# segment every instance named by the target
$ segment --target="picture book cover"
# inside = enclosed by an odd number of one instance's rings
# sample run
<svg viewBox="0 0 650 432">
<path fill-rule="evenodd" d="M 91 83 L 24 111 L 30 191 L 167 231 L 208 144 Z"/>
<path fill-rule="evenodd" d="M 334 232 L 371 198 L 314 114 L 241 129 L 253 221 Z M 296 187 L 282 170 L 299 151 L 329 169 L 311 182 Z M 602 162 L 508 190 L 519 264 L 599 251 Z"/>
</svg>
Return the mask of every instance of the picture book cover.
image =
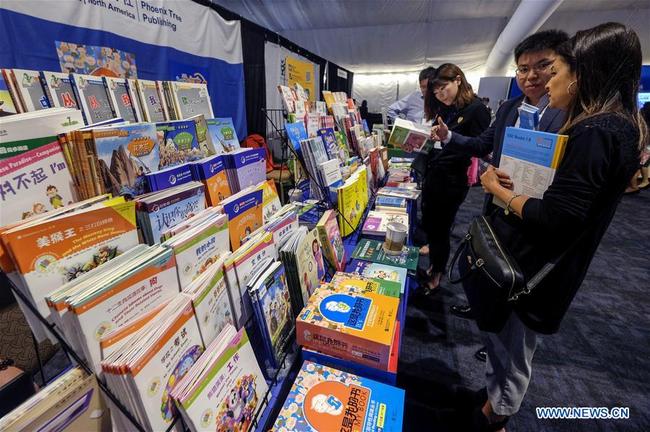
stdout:
<svg viewBox="0 0 650 432">
<path fill-rule="evenodd" d="M 371 262 L 404 268 L 414 271 L 416 270 L 419 257 L 419 252 L 417 247 L 405 246 L 403 251 L 398 255 L 387 254 L 384 250 L 381 241 L 365 239 L 361 239 L 353 252 L 352 257 Z"/>
<path fill-rule="evenodd" d="M 277 191 L 273 180 L 267 180 L 267 181 L 259 183 L 255 189 L 262 190 L 263 194 L 263 220 L 265 224 L 274 217 L 273 216 L 281 209 L 281 205 Z"/>
<path fill-rule="evenodd" d="M 10 84 L 5 76 L 4 70 L 0 70 L 0 114 L 4 115 L 9 114 L 15 114 L 20 112 L 18 101 L 14 102 L 12 95 Z"/>
<path fill-rule="evenodd" d="M 244 432 L 251 429 L 254 416 L 262 403 L 268 388 L 254 354 L 248 337 L 243 327 L 235 336 L 206 367 L 197 378 L 197 382 L 182 398 L 179 403 L 196 430 L 215 430 L 219 432 L 226 432 L 237 431 Z"/>
<path fill-rule="evenodd" d="M 217 155 L 202 159 L 193 163 L 193 168 L 195 173 L 195 179 L 202 181 L 205 186 L 206 192 L 206 198 L 210 206 L 215 206 L 227 197 L 231 196 L 231 189 L 229 183 L 224 160 L 222 155 Z"/>
<path fill-rule="evenodd" d="M 261 190 L 254 190 L 228 202 L 223 204 L 224 208 L 224 212 L 228 215 L 231 250 L 234 251 L 240 247 L 246 237 L 263 225 L 263 194 Z"/>
<path fill-rule="evenodd" d="M 335 133 L 333 128 L 322 128 L 317 131 L 318 136 L 320 136 L 324 143 L 329 159 L 340 159 L 340 150 L 338 145 L 336 139 Z"/>
<path fill-rule="evenodd" d="M 406 286 L 408 274 L 407 270 L 404 268 L 358 260 L 353 260 L 351 264 L 352 265 L 351 272 L 360 274 L 365 277 L 370 278 L 380 283 L 380 285 L 388 287 L 398 290 L 399 293 L 403 294 Z"/>
<path fill-rule="evenodd" d="M 121 200 L 106 201 L 85 211 L 79 211 L 3 234 L 3 242 L 11 252 L 18 270 L 32 298 L 40 313 L 47 317 L 50 313 L 44 298 L 65 283 L 107 262 L 116 256 L 138 244 L 135 216 L 135 203 Z"/>
<path fill-rule="evenodd" d="M 297 270 L 300 280 L 304 304 L 307 304 L 308 299 L 312 295 L 319 285 L 325 274 L 325 267 L 322 250 L 318 237 L 318 233 L 316 229 L 312 229 L 299 241 L 296 251 Z"/>
<path fill-rule="evenodd" d="M 139 357 L 130 367 L 135 389 L 143 407 L 150 430 L 160 431 L 168 428 L 176 414 L 176 407 L 169 394 L 177 382 L 185 376 L 204 351 L 197 323 L 191 303 L 189 299 L 182 306 L 172 322 L 163 330 L 162 335 L 149 343 L 143 356 Z"/>
<path fill-rule="evenodd" d="M 92 295 L 68 301 L 76 322 L 77 333 L 83 335 L 87 351 L 90 355 L 89 361 L 97 373 L 101 373 L 101 351 L 99 342 L 104 333 L 128 323 L 142 314 L 149 312 L 159 304 L 177 295 L 180 291 L 176 274 L 176 265 L 174 257 L 170 250 L 160 249 L 158 253 L 129 272 L 116 279 L 112 279 L 107 276 L 103 283 L 98 283 L 101 287 Z"/>
<path fill-rule="evenodd" d="M 357 289 L 361 292 L 374 292 L 391 297 L 400 298 L 400 285 L 396 284 L 384 283 L 384 280 L 379 278 L 376 280 L 357 273 L 336 272 L 329 283 L 337 287 L 341 287 L 351 289 Z"/>
<path fill-rule="evenodd" d="M 335 210 L 327 210 L 318 222 L 316 227 L 322 248 L 324 251 L 324 256 L 337 271 L 341 271 L 344 270 L 346 261 L 345 252 L 337 221 Z"/>
<path fill-rule="evenodd" d="M 175 108 L 180 118 L 185 119 L 201 114 L 208 118 L 214 118 L 211 100 L 208 91 L 206 83 L 196 83 L 177 81 L 169 81 L 171 88 Z"/>
<path fill-rule="evenodd" d="M 296 319 L 296 333 L 297 343 L 302 346 L 387 371 L 389 363 L 391 348 L 394 335 L 396 319 L 399 307 L 399 299 L 374 292 L 368 292 L 354 285 L 337 286 L 329 284 L 324 284 L 318 287 Z"/>
<path fill-rule="evenodd" d="M 145 236 L 150 245 L 159 243 L 163 241 L 162 234 L 165 231 L 175 226 L 204 209 L 205 209 L 205 198 L 203 185 L 199 183 L 195 184 L 192 183 L 192 186 L 170 196 L 165 196 L 148 204 L 145 209 L 147 222 L 146 229 L 147 233 Z"/>
<path fill-rule="evenodd" d="M 155 124 L 158 135 L 160 144 L 160 167 L 161 169 L 171 166 L 199 160 L 209 155 L 209 151 L 204 141 L 203 145 L 199 142 L 195 121 L 190 119 L 159 123 Z"/>
<path fill-rule="evenodd" d="M 234 318 L 230 303 L 223 265 L 223 261 L 214 264 L 219 268 L 214 268 L 215 272 L 202 289 L 192 296 L 192 300 L 196 316 L 203 341 L 206 346 L 212 343 L 215 339 L 226 326 L 235 324 Z"/>
<path fill-rule="evenodd" d="M 240 145 L 233 122 L 232 118 L 206 118 L 207 127 L 217 154 L 229 153 L 240 148 Z"/>
<path fill-rule="evenodd" d="M 123 195 L 137 196 L 146 192 L 146 181 L 145 174 L 151 173 L 160 169 L 160 153 L 157 135 L 154 124 L 149 123 L 140 123 L 94 129 L 92 133 L 101 174 L 104 184 L 105 190 L 116 196 Z"/>
<path fill-rule="evenodd" d="M 12 69 L 11 73 L 22 104 L 26 112 L 41 110 L 50 107 L 50 105 L 41 80 L 41 76 L 40 72 L 32 70 L 16 69 Z"/>
<path fill-rule="evenodd" d="M 117 117 L 121 118 L 125 121 L 132 122 L 136 122 L 138 121 L 135 114 L 134 105 L 127 86 L 127 80 L 123 78 L 117 78 L 105 76 L 103 79 L 114 110 Z"/>
<path fill-rule="evenodd" d="M 300 141 L 308 139 L 308 135 L 303 121 L 299 121 L 294 123 L 286 123 L 285 127 L 286 131 L 287 137 L 292 146 L 299 156 L 302 156 L 300 145 Z"/>
<path fill-rule="evenodd" d="M 273 426 L 275 432 L 327 432 L 333 431 L 368 432 L 402 431 L 405 390 L 305 360 L 301 368 Z"/>
<path fill-rule="evenodd" d="M 181 288 L 185 287 L 194 280 L 201 274 L 224 253 L 229 251 L 229 239 L 228 220 L 226 215 L 217 215 L 208 222 L 201 225 L 198 229 L 189 231 L 180 241 L 176 241 L 176 236 L 163 244 L 169 244 L 172 240 L 174 243 L 173 247 L 178 269 L 178 276 Z"/>
<path fill-rule="evenodd" d="M 77 109 L 81 109 L 80 103 L 77 100 L 73 87 L 71 75 L 67 73 L 45 72 L 41 72 L 41 77 L 49 95 L 48 98 L 49 105 L 55 107 L 61 107 Z"/>
<path fill-rule="evenodd" d="M 0 226 L 60 208 L 77 201 L 73 181 L 60 146 L 56 136 L 45 137 L 9 143 L 3 143 L 3 151 L 16 146 L 22 150 L 15 152 L 10 152 L 13 156 L 0 159 Z"/>
<path fill-rule="evenodd" d="M 116 117 L 112 107 L 108 93 L 102 77 L 72 73 L 72 77 L 73 87 L 76 91 L 78 103 L 79 102 L 87 124 L 92 124 L 111 119 Z"/>
<path fill-rule="evenodd" d="M 363 233 L 367 235 L 373 235 L 383 237 L 385 236 L 388 224 L 392 222 L 401 223 L 407 227 L 407 232 L 408 234 L 409 220 L 408 215 L 403 213 L 384 212 L 376 211 L 370 211 L 367 216 L 362 229 Z"/>
<path fill-rule="evenodd" d="M 144 116 L 146 121 L 155 123 L 159 122 L 163 122 L 167 120 L 163 106 L 163 102 L 157 86 L 156 82 L 151 80 L 144 80 L 138 79 L 136 84 Z"/>
</svg>

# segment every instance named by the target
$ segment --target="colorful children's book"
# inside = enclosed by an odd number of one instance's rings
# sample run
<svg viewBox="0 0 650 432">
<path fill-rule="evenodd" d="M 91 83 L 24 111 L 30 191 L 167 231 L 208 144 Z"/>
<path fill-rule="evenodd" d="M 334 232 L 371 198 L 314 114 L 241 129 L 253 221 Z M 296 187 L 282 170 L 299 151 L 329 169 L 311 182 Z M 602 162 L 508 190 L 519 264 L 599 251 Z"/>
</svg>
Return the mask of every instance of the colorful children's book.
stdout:
<svg viewBox="0 0 650 432">
<path fill-rule="evenodd" d="M 400 287 L 399 283 L 388 283 L 381 279 L 374 279 L 355 273 L 336 272 L 329 283 L 336 287 L 359 290 L 362 292 L 374 292 L 391 297 L 400 298 Z"/>
<path fill-rule="evenodd" d="M 252 189 L 246 189 L 232 196 L 221 202 L 224 208 L 224 212 L 228 216 L 230 237 L 231 250 L 236 251 L 241 245 L 245 238 L 263 225 L 263 194 L 261 190 L 256 190 Z"/>
<path fill-rule="evenodd" d="M 228 153 L 239 149 L 240 145 L 233 122 L 232 118 L 206 118 L 207 127 L 217 154 Z"/>
<path fill-rule="evenodd" d="M 393 128 L 389 137 L 388 142 L 389 147 L 400 148 L 407 152 L 411 152 L 420 149 L 429 138 L 430 134 L 428 127 L 403 119 L 397 118 L 394 123 Z"/>
<path fill-rule="evenodd" d="M 392 222 L 396 222 L 405 225 L 408 233 L 409 221 L 408 214 L 403 213 L 376 211 L 369 211 L 362 229 L 362 234 L 377 237 L 385 237 L 388 224 Z"/>
<path fill-rule="evenodd" d="M 139 225 L 146 242 L 151 245 L 159 243 L 163 240 L 162 233 L 184 221 L 205 208 L 204 185 L 199 182 L 191 182 L 186 184 L 155 193 L 146 195 L 138 199 L 138 213 Z"/>
<path fill-rule="evenodd" d="M 6 69 L 7 73 L 7 78 L 16 90 L 20 105 L 22 105 L 24 112 L 30 112 L 45 109 L 50 107 L 49 101 L 43 86 L 40 72 L 31 70 L 15 69 L 10 70 Z"/>
<path fill-rule="evenodd" d="M 160 168 L 166 167 L 199 160 L 215 154 L 211 139 L 207 133 L 207 127 L 202 116 L 197 117 L 188 119 L 157 123 L 156 128 L 159 137 L 160 147 Z"/>
<path fill-rule="evenodd" d="M 9 251 L 32 300 L 42 315 L 50 316 L 45 297 L 65 283 L 107 262 L 116 256 L 138 244 L 135 215 L 135 202 L 126 202 L 121 198 L 97 204 L 86 209 L 30 224 L 24 224 L 3 233 L 2 241 Z"/>
<path fill-rule="evenodd" d="M 383 248 L 383 242 L 375 240 L 361 239 L 353 252 L 352 257 L 362 260 L 382 264 L 404 268 L 414 271 L 416 270 L 419 257 L 419 253 L 418 248 L 410 246 L 405 246 L 403 251 L 398 255 L 387 254 Z"/>
<path fill-rule="evenodd" d="M 120 195 L 138 196 L 146 192 L 146 183 L 145 174 L 151 173 L 160 169 L 160 152 L 155 125 L 147 123 L 98 128 L 92 130 L 96 159 L 93 177 L 103 180 L 103 191 L 111 193 L 115 196 Z"/>
<path fill-rule="evenodd" d="M 286 123 L 285 126 L 287 137 L 292 146 L 299 156 L 302 156 L 302 154 L 300 146 L 300 142 L 308 138 L 307 132 L 305 128 L 304 122 L 300 121 L 293 123 Z"/>
<path fill-rule="evenodd" d="M 317 224 L 316 227 L 322 248 L 324 252 L 324 256 L 337 271 L 344 271 L 346 259 L 343 243 L 336 218 L 336 214 L 334 210 L 327 210 Z"/>
<path fill-rule="evenodd" d="M 105 76 L 103 79 L 114 111 L 117 116 L 128 122 L 137 122 L 138 120 L 135 113 L 134 106 L 134 102 L 131 98 L 127 85 L 127 80 L 123 78 L 117 78 Z"/>
<path fill-rule="evenodd" d="M 336 139 L 335 133 L 333 128 L 322 128 L 317 131 L 318 136 L 320 136 L 324 143 L 329 159 L 336 159 L 341 160 L 340 150 L 338 145 Z"/>
<path fill-rule="evenodd" d="M 73 87 L 85 118 L 86 124 L 93 124 L 114 118 L 116 117 L 104 81 L 101 77 L 71 73 Z"/>
<path fill-rule="evenodd" d="M 204 272 L 212 263 L 229 251 L 229 243 L 228 222 L 226 214 L 211 214 L 201 222 L 164 242 L 163 246 L 173 249 L 178 270 L 178 277 L 181 289 L 187 286 Z"/>
<path fill-rule="evenodd" d="M 42 82 L 48 98 L 48 105 L 52 107 L 61 107 L 66 108 L 81 109 L 81 106 L 76 97 L 73 86 L 71 75 L 67 73 L 45 72 L 40 72 Z"/>
<path fill-rule="evenodd" d="M 224 161 L 223 156 L 219 155 L 207 157 L 191 164 L 194 175 L 194 179 L 202 182 L 205 186 L 206 194 L 206 198 L 208 205 L 213 206 L 217 205 L 226 198 L 231 196 L 231 189 L 229 183 Z"/>
<path fill-rule="evenodd" d="M 143 113 L 143 121 L 154 122 L 163 122 L 167 120 L 165 113 L 164 104 L 155 81 L 138 79 L 136 82 L 137 91 Z"/>
<path fill-rule="evenodd" d="M 404 404 L 405 390 L 305 360 L 298 374 L 273 427 L 275 431 L 315 432 L 348 431 L 381 432 L 402 430 Z"/>
<path fill-rule="evenodd" d="M 10 77 L 6 77 L 5 70 L 0 70 L 0 114 L 5 115 L 12 114 L 16 114 L 21 112 L 22 108 L 20 104 L 18 99 L 14 99 L 12 88 L 12 82 L 10 81 Z"/>
<path fill-rule="evenodd" d="M 264 223 L 269 222 L 273 217 L 280 209 L 281 205 L 277 191 L 273 180 L 268 180 L 259 184 L 255 188 L 258 190 L 262 190 L 263 194 L 263 219 Z"/>
<path fill-rule="evenodd" d="M 201 114 L 208 118 L 213 118 L 214 116 L 212 108 L 212 104 L 206 83 L 195 83 L 176 81 L 169 82 L 174 107 L 179 119 L 186 119 Z"/>
<path fill-rule="evenodd" d="M 407 281 L 407 270 L 404 268 L 358 260 L 353 260 L 351 264 L 352 267 L 350 271 L 372 279 L 380 283 L 380 285 L 398 289 L 400 294 L 404 294 Z"/>
<path fill-rule="evenodd" d="M 262 374 L 245 330 L 236 331 L 234 327 L 230 326 L 221 332 L 214 342 L 207 347 L 204 354 L 172 391 L 171 396 L 181 411 L 184 420 L 192 431 L 212 430 L 221 431 L 237 431 L 244 432 L 252 429 L 255 416 L 263 405 L 268 386 Z"/>
<path fill-rule="evenodd" d="M 340 286 L 325 284 L 318 287 L 296 319 L 296 336 L 298 344 L 324 353 L 384 370 L 388 369 L 399 303 L 399 299 L 387 296 L 348 284 Z"/>
</svg>

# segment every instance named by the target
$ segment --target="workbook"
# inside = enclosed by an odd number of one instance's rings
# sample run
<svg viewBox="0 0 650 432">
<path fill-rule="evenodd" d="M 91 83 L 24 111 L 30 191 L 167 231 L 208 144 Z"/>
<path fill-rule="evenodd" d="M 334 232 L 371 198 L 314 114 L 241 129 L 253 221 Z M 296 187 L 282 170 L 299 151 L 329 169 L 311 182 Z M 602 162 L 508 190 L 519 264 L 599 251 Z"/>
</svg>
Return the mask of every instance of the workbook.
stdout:
<svg viewBox="0 0 650 432">
<path fill-rule="evenodd" d="M 73 73 L 71 74 L 74 91 L 76 92 L 77 98 L 85 118 L 86 124 L 93 124 L 111 119 L 116 117 L 104 81 L 102 77 Z"/>
<path fill-rule="evenodd" d="M 15 99 L 22 108 L 24 112 L 30 112 L 45 109 L 50 107 L 50 105 L 41 80 L 41 76 L 40 72 L 32 70 L 16 69 L 4 69 L 3 72 L 7 84 L 10 89 L 15 92 Z"/>
<path fill-rule="evenodd" d="M 401 431 L 402 427 L 405 395 L 404 390 L 356 375 L 312 362 L 306 360 L 302 366 L 272 428 L 276 431 L 313 432 L 348 431 L 380 432 L 389 431 Z"/>
<path fill-rule="evenodd" d="M 197 83 L 177 81 L 170 81 L 169 84 L 174 107 L 179 119 L 186 119 L 201 114 L 207 118 L 213 118 L 214 114 L 212 108 L 212 104 L 206 83 Z"/>
<path fill-rule="evenodd" d="M 42 82 L 48 98 L 48 105 L 51 107 L 61 107 L 66 108 L 81 109 L 81 106 L 77 99 L 74 89 L 71 74 L 44 71 L 40 72 Z"/>
<path fill-rule="evenodd" d="M 117 117 L 121 117 L 124 121 L 133 122 L 137 122 L 138 120 L 135 113 L 134 102 L 131 98 L 127 84 L 127 80 L 124 78 L 120 78 L 104 76 L 103 79 L 114 111 Z"/>
<path fill-rule="evenodd" d="M 138 79 L 136 82 L 136 87 L 143 115 L 143 119 L 140 121 L 157 122 L 162 122 L 167 120 L 165 113 L 163 100 L 158 88 L 156 81 Z"/>
</svg>

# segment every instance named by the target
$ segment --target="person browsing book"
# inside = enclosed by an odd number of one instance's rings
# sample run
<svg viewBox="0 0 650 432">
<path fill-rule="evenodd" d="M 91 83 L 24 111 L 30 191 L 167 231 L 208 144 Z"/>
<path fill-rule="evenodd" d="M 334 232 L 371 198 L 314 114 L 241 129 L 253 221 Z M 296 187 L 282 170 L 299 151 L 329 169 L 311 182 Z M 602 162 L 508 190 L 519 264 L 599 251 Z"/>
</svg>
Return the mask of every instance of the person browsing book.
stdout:
<svg viewBox="0 0 650 432">
<path fill-rule="evenodd" d="M 420 72 L 418 77 L 419 89 L 403 98 L 395 102 L 389 106 L 386 115 L 391 124 L 396 118 L 400 117 L 416 123 L 422 123 L 424 112 L 424 97 L 429 79 L 431 79 L 435 76 L 436 70 L 434 67 L 427 67 Z"/>
<path fill-rule="evenodd" d="M 557 30 L 547 30 L 530 35 L 515 47 L 514 56 L 517 67 L 516 72 L 516 84 L 524 94 L 501 103 L 491 126 L 477 137 L 467 137 L 456 131 L 449 132 L 449 128 L 441 117 L 434 127 L 436 137 L 445 144 L 469 155 L 482 158 L 493 152 L 492 162 L 498 167 L 501 151 L 501 145 L 506 128 L 510 126 L 518 126 L 519 116 L 519 108 L 524 102 L 537 107 L 541 115 L 537 129 L 541 131 L 556 133 L 564 123 L 565 113 L 561 110 L 548 106 L 548 99 L 545 86 L 551 76 L 550 71 L 550 66 L 554 60 L 557 47 L 568 40 L 568 33 Z M 465 318 L 472 318 L 472 312 L 468 305 L 452 305 L 451 310 L 455 315 Z M 485 198 L 484 212 L 493 211 L 492 198 L 490 194 Z M 481 349 L 474 355 L 479 359 L 485 362 L 485 351 Z"/>
<path fill-rule="evenodd" d="M 606 23 L 577 33 L 570 41 L 558 48 L 550 70 L 551 78 L 546 85 L 550 108 L 567 110 L 567 120 L 559 132 L 569 136 L 566 148 L 552 182 L 541 199 L 513 193 L 512 182 L 506 174 L 492 166 L 481 178 L 484 190 L 506 203 L 507 209 L 493 212 L 488 218 L 496 237 L 517 262 L 528 279 L 550 261 L 556 264 L 529 294 L 520 296 L 501 317 L 508 318 L 502 330 L 496 333 L 485 333 L 488 355 L 486 375 L 488 399 L 479 411 L 475 411 L 475 419 L 483 430 L 500 430 L 511 415 L 517 412 L 526 392 L 532 374 L 532 360 L 539 335 L 556 333 L 576 293 L 581 285 L 596 250 L 613 217 L 626 187 L 638 167 L 641 149 L 647 144 L 647 126 L 638 113 L 636 104 L 640 78 L 642 56 L 639 39 L 634 31 L 619 23 Z"/>
<path fill-rule="evenodd" d="M 423 224 L 427 235 L 430 264 L 424 284 L 425 294 L 429 294 L 438 287 L 449 257 L 450 247 L 450 231 L 457 212 L 468 192 L 468 171 L 471 161 L 468 155 L 455 151 L 450 147 L 440 150 L 433 150 L 429 153 L 423 187 L 422 204 Z M 490 111 L 474 93 L 462 70 L 454 64 L 447 63 L 440 66 L 434 79 L 429 80 L 425 97 L 425 120 L 431 120 L 437 117 L 444 117 L 450 129 L 468 136 L 478 136 L 490 125 Z"/>
</svg>

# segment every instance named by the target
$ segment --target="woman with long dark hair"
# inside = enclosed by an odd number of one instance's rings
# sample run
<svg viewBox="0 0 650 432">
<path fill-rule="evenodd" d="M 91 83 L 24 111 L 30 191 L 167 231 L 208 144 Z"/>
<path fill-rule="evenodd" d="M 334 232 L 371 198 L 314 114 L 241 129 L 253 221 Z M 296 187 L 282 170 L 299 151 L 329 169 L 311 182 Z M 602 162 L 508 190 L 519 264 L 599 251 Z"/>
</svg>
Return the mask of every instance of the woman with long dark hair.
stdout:
<svg viewBox="0 0 650 432">
<path fill-rule="evenodd" d="M 561 132 L 569 136 L 564 156 L 551 184 L 541 199 L 513 193 L 511 181 L 506 174 L 492 167 L 481 178 L 483 189 L 508 205 L 508 213 L 501 210 L 487 217 L 495 233 L 519 264 L 526 276 L 531 277 L 545 264 L 563 257 L 530 294 L 522 296 L 515 302 L 504 326 L 498 333 L 486 333 L 488 358 L 486 372 L 488 400 L 474 412 L 474 429 L 479 430 L 501 430 L 509 417 L 517 412 L 525 394 L 531 377 L 532 358 L 537 344 L 537 334 L 556 334 L 565 314 L 583 280 L 600 241 L 613 217 L 624 190 L 638 166 L 640 151 L 646 141 L 647 129 L 637 110 L 637 94 L 639 86 L 642 56 L 639 40 L 634 31 L 618 23 L 607 23 L 577 33 L 567 44 L 559 49 L 552 68 L 552 77 L 547 84 L 550 106 L 566 110 L 569 116 Z"/>
<path fill-rule="evenodd" d="M 428 239 L 428 250 L 430 265 L 424 287 L 427 294 L 437 288 L 448 261 L 450 249 L 450 231 L 457 212 L 468 192 L 468 171 L 471 161 L 471 157 L 444 147 L 441 151 L 432 150 L 429 156 L 423 187 L 422 203 L 423 223 Z M 435 78 L 429 80 L 425 97 L 425 119 L 431 121 L 440 116 L 448 125 L 450 130 L 471 137 L 480 135 L 489 125 L 491 118 L 489 110 L 475 94 L 461 69 L 454 64 L 446 63 L 438 68 Z"/>
</svg>

